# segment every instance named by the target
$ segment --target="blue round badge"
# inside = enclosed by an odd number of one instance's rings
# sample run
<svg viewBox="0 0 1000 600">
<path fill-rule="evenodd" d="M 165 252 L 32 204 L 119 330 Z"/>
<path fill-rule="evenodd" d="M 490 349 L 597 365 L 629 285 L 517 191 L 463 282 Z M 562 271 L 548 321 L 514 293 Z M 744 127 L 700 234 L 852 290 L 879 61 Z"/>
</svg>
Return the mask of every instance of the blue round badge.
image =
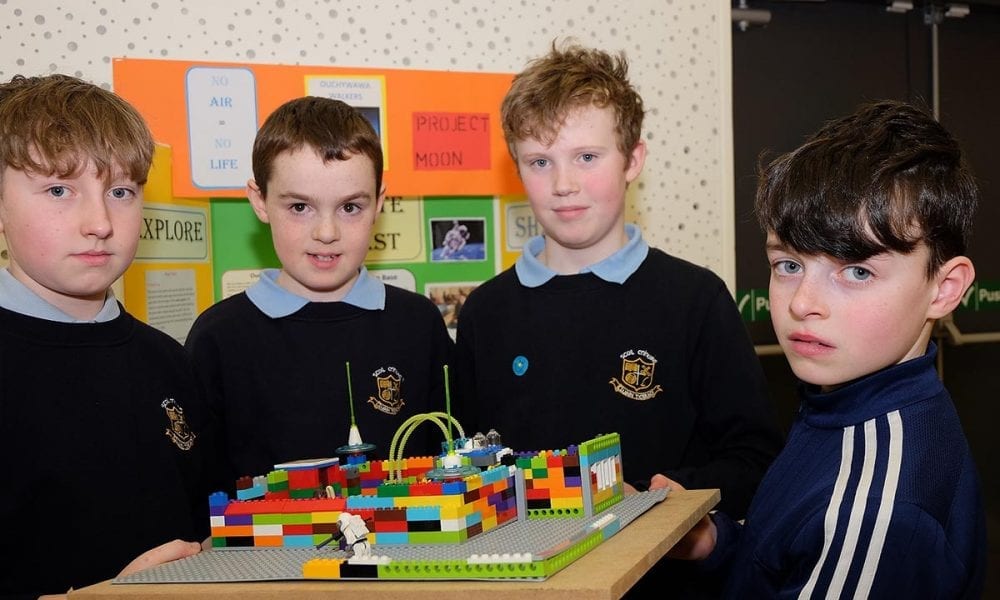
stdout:
<svg viewBox="0 0 1000 600">
<path fill-rule="evenodd" d="M 519 376 L 523 376 L 527 370 L 529 365 L 529 362 L 527 358 L 521 355 L 519 355 L 514 358 L 512 365 L 512 369 L 515 375 Z"/>
</svg>

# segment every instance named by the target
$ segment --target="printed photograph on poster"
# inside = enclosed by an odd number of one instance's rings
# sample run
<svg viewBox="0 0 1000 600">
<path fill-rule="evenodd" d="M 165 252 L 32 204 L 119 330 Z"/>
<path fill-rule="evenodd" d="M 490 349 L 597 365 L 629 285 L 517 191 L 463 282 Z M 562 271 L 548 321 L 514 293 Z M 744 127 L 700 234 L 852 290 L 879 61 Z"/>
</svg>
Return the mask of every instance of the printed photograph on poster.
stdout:
<svg viewBox="0 0 1000 600">
<path fill-rule="evenodd" d="M 439 309 L 451 336 L 455 337 L 460 311 L 468 296 L 479 284 L 475 283 L 445 283 L 443 284 L 429 284 L 425 286 L 425 293 Z"/>
<path fill-rule="evenodd" d="M 433 246 L 431 260 L 435 262 L 448 261 L 486 261 L 485 230 L 485 220 L 481 218 L 459 219 L 430 219 L 431 235 Z"/>
<path fill-rule="evenodd" d="M 357 109 L 370 123 L 381 140 L 385 156 L 384 168 L 388 170 L 388 143 L 384 125 L 385 90 L 384 77 L 376 75 L 366 76 L 333 76 L 312 75 L 306 77 L 306 89 L 307 95 L 337 99 Z"/>
</svg>

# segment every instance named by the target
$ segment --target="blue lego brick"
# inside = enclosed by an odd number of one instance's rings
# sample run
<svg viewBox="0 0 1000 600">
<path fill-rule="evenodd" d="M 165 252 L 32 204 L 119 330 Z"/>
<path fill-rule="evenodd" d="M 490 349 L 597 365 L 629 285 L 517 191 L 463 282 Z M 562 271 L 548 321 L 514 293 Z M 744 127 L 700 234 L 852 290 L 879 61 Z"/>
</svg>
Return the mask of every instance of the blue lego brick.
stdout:
<svg viewBox="0 0 1000 600">
<path fill-rule="evenodd" d="M 380 532 L 376 534 L 376 543 L 379 545 L 404 545 L 409 543 L 409 532 Z"/>
<path fill-rule="evenodd" d="M 466 483 L 463 481 L 454 481 L 450 482 L 447 482 L 442 485 L 442 491 L 443 495 L 461 495 L 466 493 L 467 489 Z"/>
<path fill-rule="evenodd" d="M 368 462 L 366 455 L 362 454 L 354 454 L 348 455 L 346 461 L 347 465 L 356 466 L 362 465 L 364 463 Z"/>
<path fill-rule="evenodd" d="M 266 491 L 266 486 L 262 484 L 256 484 L 251 487 L 243 489 L 237 490 L 237 500 L 247 500 L 259 498 L 263 498 Z"/>
<path fill-rule="evenodd" d="M 294 548 L 313 547 L 314 545 L 313 535 L 285 535 L 283 538 L 283 546 L 290 548 Z"/>
<path fill-rule="evenodd" d="M 428 506 L 426 507 L 410 507 L 406 508 L 406 517 L 407 521 L 421 521 L 440 520 L 441 508 L 434 506 Z"/>
<path fill-rule="evenodd" d="M 346 506 L 347 509 L 381 509 L 394 507 L 394 497 L 368 496 L 364 496 L 356 495 L 347 497 Z"/>
</svg>

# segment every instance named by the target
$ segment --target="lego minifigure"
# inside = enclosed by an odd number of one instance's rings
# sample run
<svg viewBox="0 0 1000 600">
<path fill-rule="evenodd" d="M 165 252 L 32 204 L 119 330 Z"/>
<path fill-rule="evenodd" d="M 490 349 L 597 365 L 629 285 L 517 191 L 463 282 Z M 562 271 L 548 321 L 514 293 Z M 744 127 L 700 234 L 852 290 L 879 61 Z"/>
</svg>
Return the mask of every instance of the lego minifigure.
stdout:
<svg viewBox="0 0 1000 600">
<path fill-rule="evenodd" d="M 365 558 L 370 556 L 370 545 L 367 539 L 367 535 L 369 530 L 364 520 L 359 516 L 346 512 L 342 512 L 338 518 L 338 522 L 340 533 L 334 535 L 335 539 L 341 536 L 345 539 L 348 552 L 353 552 L 353 556 L 359 558 Z"/>
</svg>

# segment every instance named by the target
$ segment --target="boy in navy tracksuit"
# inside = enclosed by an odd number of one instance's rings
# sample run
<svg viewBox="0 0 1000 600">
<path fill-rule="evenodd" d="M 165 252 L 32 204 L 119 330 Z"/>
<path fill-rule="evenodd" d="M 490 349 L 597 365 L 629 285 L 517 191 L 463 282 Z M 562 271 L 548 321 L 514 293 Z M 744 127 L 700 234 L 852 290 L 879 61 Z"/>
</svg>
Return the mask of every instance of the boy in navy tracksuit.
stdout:
<svg viewBox="0 0 1000 600">
<path fill-rule="evenodd" d="M 765 476 L 742 526 L 720 512 L 701 522 L 672 554 L 682 558 L 706 558 L 703 568 L 728 572 L 728 597 L 979 598 L 985 571 L 986 534 L 978 476 L 954 406 L 934 368 L 937 347 L 930 341 L 932 326 L 956 307 L 975 277 L 972 262 L 964 255 L 977 200 L 976 186 L 963 161 L 957 142 L 928 114 L 902 103 L 882 100 L 826 125 L 796 150 L 778 158 L 763 170 L 755 206 L 767 239 L 767 254 L 771 267 L 770 297 L 773 325 L 794 373 L 802 380 L 800 410 L 785 447 Z"/>
</svg>

